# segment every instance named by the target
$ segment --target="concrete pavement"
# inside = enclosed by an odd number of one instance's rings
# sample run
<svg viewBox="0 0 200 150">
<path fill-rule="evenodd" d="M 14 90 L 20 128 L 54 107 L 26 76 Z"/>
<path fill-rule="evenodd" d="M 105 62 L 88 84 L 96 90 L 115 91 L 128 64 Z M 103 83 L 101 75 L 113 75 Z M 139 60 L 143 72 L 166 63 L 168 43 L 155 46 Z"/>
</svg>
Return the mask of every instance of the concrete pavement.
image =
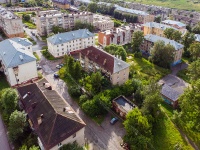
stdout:
<svg viewBox="0 0 200 150">
<path fill-rule="evenodd" d="M 4 129 L 4 125 L 1 117 L 0 115 L 0 150 L 11 150 L 8 140 L 8 139 L 5 128 Z"/>
</svg>

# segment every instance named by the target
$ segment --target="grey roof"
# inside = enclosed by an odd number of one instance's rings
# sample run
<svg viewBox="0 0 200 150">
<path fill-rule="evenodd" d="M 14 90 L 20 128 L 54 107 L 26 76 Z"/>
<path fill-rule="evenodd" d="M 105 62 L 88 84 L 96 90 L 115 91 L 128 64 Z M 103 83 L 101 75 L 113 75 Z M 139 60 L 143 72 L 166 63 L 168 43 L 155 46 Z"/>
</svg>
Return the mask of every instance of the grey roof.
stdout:
<svg viewBox="0 0 200 150">
<path fill-rule="evenodd" d="M 153 27 L 158 28 L 164 30 L 168 28 L 173 28 L 171 29 L 177 30 L 177 29 L 168 25 L 158 23 L 154 22 L 149 22 L 142 25 L 145 26 L 153 28 Z"/>
<path fill-rule="evenodd" d="M 24 39 L 19 40 L 21 41 L 20 42 L 16 40 L 21 38 L 15 38 L 13 39 L 8 39 L 1 42 L 0 43 L 0 61 L 1 59 L 6 68 L 16 67 L 16 66 L 24 64 L 29 62 L 36 61 L 36 59 L 32 53 L 26 50 L 25 49 L 23 45 L 28 44 L 22 40 Z M 21 42 L 22 41 L 24 42 Z"/>
<path fill-rule="evenodd" d="M 184 47 L 183 45 L 173 40 L 168 39 L 164 37 L 162 37 L 155 35 L 149 34 L 144 37 L 146 39 L 144 40 L 150 41 L 154 43 L 158 41 L 164 41 L 165 45 L 169 44 L 173 46 L 175 49 L 176 50 L 178 50 Z"/>
<path fill-rule="evenodd" d="M 200 34 L 195 34 L 195 41 L 200 42 Z"/>
<path fill-rule="evenodd" d="M 187 25 L 183 23 L 178 21 L 170 20 L 165 20 L 161 22 L 164 23 L 174 25 L 178 25 L 180 27 L 185 27 Z"/>
<path fill-rule="evenodd" d="M 113 73 L 116 73 L 129 67 L 130 65 L 124 61 L 115 57 L 114 58 L 114 68 Z"/>
<path fill-rule="evenodd" d="M 65 4 L 70 4 L 70 1 L 68 0 L 52 0 L 52 2 L 56 2 L 64 5 Z"/>
<path fill-rule="evenodd" d="M 136 10 L 123 7 L 120 6 L 116 4 L 112 5 L 114 4 L 103 2 L 98 2 L 98 4 L 103 5 L 107 5 L 108 6 L 113 5 L 116 9 L 114 10 L 116 10 L 128 13 L 139 15 L 149 15 L 149 14 L 143 11 Z"/>
<path fill-rule="evenodd" d="M 12 38 L 9 40 L 14 41 L 22 45 L 23 46 L 31 46 L 32 45 L 32 41 L 31 43 L 28 39 L 24 38 L 21 38 L 17 37 L 16 38 Z"/>
<path fill-rule="evenodd" d="M 96 36 L 87 29 L 80 29 L 78 30 L 73 31 L 62 33 L 60 33 L 52 36 L 48 38 L 47 37 L 47 41 L 54 45 L 65 43 L 76 39 L 87 38 Z"/>
<path fill-rule="evenodd" d="M 91 3 L 93 1 L 89 0 L 75 0 L 83 3 Z"/>
<path fill-rule="evenodd" d="M 178 100 L 179 97 L 182 93 L 179 92 L 174 89 L 166 84 L 165 83 L 162 87 L 161 94 L 166 97 L 174 101 Z"/>
</svg>

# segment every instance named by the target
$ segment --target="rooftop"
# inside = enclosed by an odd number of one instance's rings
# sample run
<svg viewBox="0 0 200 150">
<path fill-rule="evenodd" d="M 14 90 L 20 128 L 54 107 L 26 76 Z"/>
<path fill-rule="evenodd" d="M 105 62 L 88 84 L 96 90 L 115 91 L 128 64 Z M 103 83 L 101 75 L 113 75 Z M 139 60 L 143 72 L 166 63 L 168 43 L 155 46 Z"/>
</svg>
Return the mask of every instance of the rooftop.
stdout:
<svg viewBox="0 0 200 150">
<path fill-rule="evenodd" d="M 96 36 L 87 29 L 80 29 L 78 30 L 73 31 L 57 34 L 52 36 L 48 38 L 47 37 L 47 41 L 54 45 L 65 43 L 76 39 L 79 39 L 92 37 Z"/>
<path fill-rule="evenodd" d="M 123 96 L 120 96 L 116 98 L 112 101 L 115 102 L 116 102 L 117 105 L 120 106 L 121 109 L 127 113 L 132 110 L 132 109 L 136 107 L 137 106 Z"/>
<path fill-rule="evenodd" d="M 5 40 L 1 42 L 0 43 L 0 60 L 2 60 L 6 68 L 16 67 L 16 66 L 30 62 L 35 61 L 36 59 L 32 53 L 26 50 L 25 49 L 26 46 L 31 46 L 32 44 L 28 39 L 22 38 L 13 38 Z"/>
<path fill-rule="evenodd" d="M 52 2 L 56 2 L 64 5 L 66 4 L 70 4 L 71 3 L 70 0 L 52 0 Z"/>
<path fill-rule="evenodd" d="M 165 45 L 169 44 L 173 46 L 175 49 L 176 50 L 178 50 L 184 47 L 183 45 L 173 40 L 168 39 L 164 37 L 162 37 L 155 35 L 149 34 L 144 37 L 146 39 L 144 40 L 150 41 L 154 43 L 158 41 L 164 41 Z"/>
<path fill-rule="evenodd" d="M 49 149 L 53 147 L 64 140 L 72 135 L 81 129 L 85 126 L 85 123 L 76 115 L 74 111 L 60 96 L 56 91 L 52 90 L 45 89 L 45 86 L 43 86 L 43 83 L 48 83 L 47 79 L 43 79 L 39 81 L 39 82 L 21 87 L 17 88 L 20 95 L 23 109 L 25 110 L 29 117 L 31 124 L 41 141 L 45 149 Z M 38 119 L 40 119 L 40 123 L 39 121 Z"/>
<path fill-rule="evenodd" d="M 12 12 L 7 10 L 7 9 L 1 6 L 0 7 L 0 14 L 3 18 L 8 19 L 19 19 L 19 17 Z"/>
<path fill-rule="evenodd" d="M 187 25 L 183 23 L 178 21 L 170 20 L 165 20 L 161 22 L 164 23 L 172 25 L 176 25 L 180 27 L 185 27 Z"/>
<path fill-rule="evenodd" d="M 155 27 L 153 28 L 158 28 L 164 30 L 168 28 L 173 28 L 174 30 L 178 30 L 177 29 L 168 25 L 163 24 L 154 22 L 149 22 L 142 25 L 145 26 L 152 28 Z"/>
<path fill-rule="evenodd" d="M 120 59 L 119 59 L 104 51 L 96 48 L 94 47 L 88 47 L 88 48 L 81 50 L 80 51 L 81 55 L 88 57 L 89 59 L 90 60 L 94 62 L 98 65 L 100 66 L 112 74 L 115 73 L 119 72 L 120 71 L 129 67 L 130 66 L 129 64 L 125 62 Z"/>
</svg>

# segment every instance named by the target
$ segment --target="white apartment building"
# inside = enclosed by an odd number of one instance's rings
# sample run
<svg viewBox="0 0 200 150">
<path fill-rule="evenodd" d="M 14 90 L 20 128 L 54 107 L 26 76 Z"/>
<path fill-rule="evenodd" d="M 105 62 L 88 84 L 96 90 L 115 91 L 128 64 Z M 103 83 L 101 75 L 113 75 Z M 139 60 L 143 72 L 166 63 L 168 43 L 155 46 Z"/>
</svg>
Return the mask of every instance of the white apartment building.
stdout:
<svg viewBox="0 0 200 150">
<path fill-rule="evenodd" d="M 55 57 L 60 57 L 66 55 L 64 54 L 69 54 L 70 52 L 83 49 L 88 47 L 96 45 L 95 44 L 95 35 L 92 33 L 87 29 L 82 29 L 78 30 L 62 33 L 54 35 L 48 38 L 47 39 L 48 51 Z"/>
<path fill-rule="evenodd" d="M 24 37 L 24 33 L 22 19 L 13 13 L 9 11 L 7 11 L 4 7 L 0 6 L 0 28 L 2 29 L 6 36 L 10 38 L 15 37 Z"/>
<path fill-rule="evenodd" d="M 137 27 L 133 26 L 120 26 L 122 27 L 115 28 L 112 30 L 108 30 L 101 32 L 98 33 L 98 43 L 104 47 L 111 44 L 122 45 L 130 43 L 132 39 L 132 35 L 135 29 L 136 31 L 137 29 Z M 138 29 L 139 31 L 139 28 Z"/>
<path fill-rule="evenodd" d="M 39 35 L 41 35 L 41 36 L 50 34 L 52 31 L 52 27 L 55 26 L 59 26 L 65 29 L 70 29 L 74 27 L 75 23 L 75 22 L 79 21 L 87 23 L 91 23 L 92 25 L 93 18 L 93 14 L 89 12 L 83 12 L 72 14 L 66 14 L 59 12 L 61 11 L 55 10 L 50 10 L 48 11 L 39 11 L 37 12 L 36 21 L 37 30 Z"/>
<path fill-rule="evenodd" d="M 32 43 L 28 40 L 24 38 L 13 38 L 5 40 L 1 42 L 0 43 L 0 57 L 1 71 L 4 71 L 5 74 L 8 82 L 11 86 L 14 86 L 18 84 L 21 84 L 30 80 L 38 77 L 36 63 L 36 58 L 33 56 L 32 51 Z"/>
<path fill-rule="evenodd" d="M 113 19 L 112 21 L 110 17 L 97 14 L 94 14 L 93 17 L 93 26 L 101 31 L 113 29 L 114 27 L 114 23 Z"/>
</svg>

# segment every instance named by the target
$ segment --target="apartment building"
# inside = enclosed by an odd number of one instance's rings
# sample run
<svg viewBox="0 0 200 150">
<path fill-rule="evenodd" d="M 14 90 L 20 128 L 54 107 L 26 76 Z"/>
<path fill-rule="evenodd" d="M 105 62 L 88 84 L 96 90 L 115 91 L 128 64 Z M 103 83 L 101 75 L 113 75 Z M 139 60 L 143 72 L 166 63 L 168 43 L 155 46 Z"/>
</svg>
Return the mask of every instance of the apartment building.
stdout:
<svg viewBox="0 0 200 150">
<path fill-rule="evenodd" d="M 93 17 L 93 26 L 101 31 L 109 30 L 114 28 L 114 23 L 113 19 L 112 21 L 110 17 L 97 14 L 94 14 Z"/>
<path fill-rule="evenodd" d="M 37 69 L 36 64 L 36 59 L 32 53 L 32 43 L 28 40 L 24 38 L 12 38 L 10 39 L 5 40 L 1 42 L 0 43 L 0 66 L 1 71 L 3 71 L 7 79 L 8 83 L 12 86 L 13 86 L 27 82 L 33 79 L 38 77 Z"/>
<path fill-rule="evenodd" d="M 111 44 L 122 45 L 126 44 L 131 42 L 132 36 L 133 31 L 134 33 L 134 26 L 123 26 L 116 28 L 109 30 L 108 30 L 101 32 L 98 33 L 98 43 L 104 47 Z"/>
<path fill-rule="evenodd" d="M 53 6 L 56 7 L 63 9 L 69 9 L 70 7 L 71 1 L 69 0 L 52 0 Z"/>
<path fill-rule="evenodd" d="M 186 24 L 183 23 L 178 21 L 170 20 L 165 20 L 160 23 L 162 23 L 173 27 L 179 29 L 186 29 Z"/>
<path fill-rule="evenodd" d="M 177 29 L 168 25 L 163 24 L 154 22 L 149 22 L 144 24 L 143 23 L 143 27 L 144 35 L 153 34 L 157 35 L 158 36 L 164 36 L 164 30 L 168 28 L 173 28 L 174 30 L 178 30 Z"/>
<path fill-rule="evenodd" d="M 184 46 L 181 44 L 173 40 L 168 39 L 160 36 L 149 34 L 144 37 L 144 39 L 145 39 L 141 46 L 140 47 L 141 50 L 146 54 L 150 55 L 150 51 L 153 46 L 155 42 L 159 41 L 163 41 L 165 44 L 165 45 L 169 44 L 173 46 L 175 48 L 174 55 L 174 60 L 172 64 L 170 65 L 175 66 L 177 63 L 178 65 L 181 61 L 183 50 Z"/>
<path fill-rule="evenodd" d="M 76 22 L 79 21 L 87 23 L 92 23 L 93 21 L 93 14 L 89 12 L 82 12 L 71 14 L 66 14 L 59 12 L 61 11 L 55 10 L 51 10 L 47 11 L 41 11 L 37 12 L 36 21 L 36 23 L 38 34 L 42 36 L 50 34 L 52 31 L 52 27 L 55 26 L 59 26 L 65 29 L 69 29 L 73 28 Z"/>
<path fill-rule="evenodd" d="M 49 84 L 45 78 L 35 83 L 22 86 L 17 88 L 19 95 L 20 99 L 19 103 L 21 108 L 27 113 L 28 119 L 29 124 L 31 128 L 37 136 L 38 142 L 38 146 L 39 144 L 41 150 L 58 150 L 65 144 L 76 142 L 82 147 L 84 146 L 85 142 L 84 136 L 85 126 L 86 125 L 81 118 L 78 117 L 78 116 L 68 103 L 54 90 L 50 90 L 44 87 L 47 84 Z"/>
<path fill-rule="evenodd" d="M 80 50 L 88 47 L 96 45 L 95 44 L 95 35 L 92 33 L 87 29 L 82 29 L 74 31 L 73 31 L 57 34 L 52 36 L 48 38 L 47 39 L 48 51 L 55 57 L 60 57 L 66 55 L 64 54 L 68 54 L 72 51 Z"/>
<path fill-rule="evenodd" d="M 106 76 L 107 76 L 113 85 L 121 85 L 125 83 L 128 80 L 129 76 L 129 64 L 117 58 L 102 50 L 96 48 L 92 46 L 93 47 L 90 47 L 80 50 L 79 55 L 79 59 L 82 67 L 85 71 L 89 72 L 93 72 L 100 71 Z"/>
<path fill-rule="evenodd" d="M 24 37 L 24 33 L 22 19 L 16 15 L 12 12 L 11 11 L 7 11 L 4 7 L 0 6 L 0 27 L 1 29 L 5 34 L 8 38 L 17 37 Z"/>
</svg>

